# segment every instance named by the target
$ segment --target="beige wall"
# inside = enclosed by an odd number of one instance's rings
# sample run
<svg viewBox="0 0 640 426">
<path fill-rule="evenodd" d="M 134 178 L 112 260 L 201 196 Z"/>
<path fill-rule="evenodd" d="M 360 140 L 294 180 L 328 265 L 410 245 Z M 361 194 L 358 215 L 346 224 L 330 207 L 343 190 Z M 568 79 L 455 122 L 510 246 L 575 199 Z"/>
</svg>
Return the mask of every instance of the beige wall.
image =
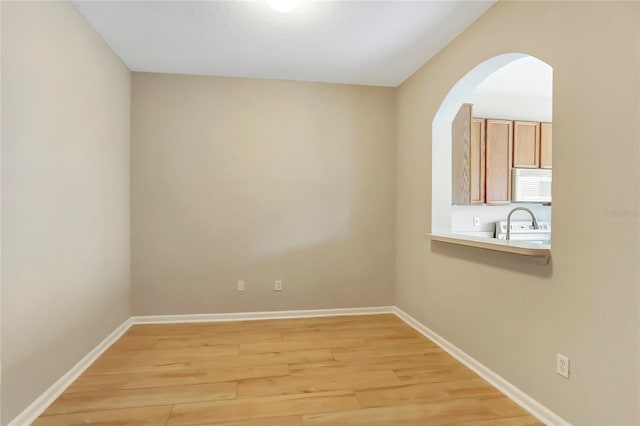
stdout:
<svg viewBox="0 0 640 426">
<path fill-rule="evenodd" d="M 2 425 L 14 417 L 60 377 L 130 315 L 129 215 L 130 72 L 68 2 L 29 2 L 17 3 L 2 1 L 2 363 Z"/>
<path fill-rule="evenodd" d="M 2 3 L 2 424 L 17 414 L 129 315 L 129 227 L 132 223 L 132 312 L 136 315 L 250 311 L 387 305 L 396 302 L 400 307 L 574 424 L 639 424 L 639 320 L 638 217 L 631 213 L 639 207 L 639 3 L 500 2 L 399 88 L 395 89 L 259 80 L 133 73 L 131 217 L 129 222 L 129 72 L 68 3 Z M 544 267 L 507 255 L 429 242 L 424 237 L 431 223 L 431 121 L 444 97 L 459 78 L 485 59 L 505 52 L 525 52 L 554 66 L 554 229 L 552 262 Z M 569 382 L 554 373 L 556 352 L 571 356 L 572 374 Z M 621 217 L 605 216 L 606 208 L 631 212 Z M 234 290 L 238 278 L 247 282 L 244 294 Z M 273 292 L 275 279 L 283 279 L 284 292 Z"/>
<path fill-rule="evenodd" d="M 577 424 L 639 424 L 639 312 L 638 239 L 639 218 L 632 212 L 639 207 L 639 52 L 639 4 L 635 2 L 500 2 L 398 88 L 397 268 L 396 301 L 400 307 L 567 420 Z M 424 236 L 431 224 L 431 121 L 450 88 L 470 69 L 492 56 L 508 52 L 522 52 L 536 56 L 554 67 L 554 185 L 552 262 L 547 266 L 531 264 L 510 255 L 428 241 Z M 555 358 L 558 351 L 571 357 L 571 379 L 567 381 L 555 373 Z M 606 208 L 627 210 L 625 217 L 613 217 L 605 215 Z"/>
<path fill-rule="evenodd" d="M 393 301 L 395 225 L 395 89 L 355 86 L 245 79 L 134 73 L 132 95 L 132 265 L 133 311 L 134 315 L 257 311 L 390 305 Z M 236 292 L 236 280 L 246 280 L 246 292 Z M 274 292 L 273 286 L 276 279 L 283 280 L 284 292 Z"/>
</svg>

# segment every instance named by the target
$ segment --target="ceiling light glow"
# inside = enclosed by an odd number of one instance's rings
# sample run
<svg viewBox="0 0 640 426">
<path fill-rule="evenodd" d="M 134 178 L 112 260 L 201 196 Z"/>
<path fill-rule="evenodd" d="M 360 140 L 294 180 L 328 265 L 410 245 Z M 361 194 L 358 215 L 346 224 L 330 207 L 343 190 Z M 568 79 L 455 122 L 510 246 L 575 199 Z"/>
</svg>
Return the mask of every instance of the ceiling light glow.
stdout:
<svg viewBox="0 0 640 426">
<path fill-rule="evenodd" d="M 272 8 L 277 11 L 282 13 L 286 13 L 292 11 L 297 7 L 299 0 L 267 0 L 266 3 Z"/>
</svg>

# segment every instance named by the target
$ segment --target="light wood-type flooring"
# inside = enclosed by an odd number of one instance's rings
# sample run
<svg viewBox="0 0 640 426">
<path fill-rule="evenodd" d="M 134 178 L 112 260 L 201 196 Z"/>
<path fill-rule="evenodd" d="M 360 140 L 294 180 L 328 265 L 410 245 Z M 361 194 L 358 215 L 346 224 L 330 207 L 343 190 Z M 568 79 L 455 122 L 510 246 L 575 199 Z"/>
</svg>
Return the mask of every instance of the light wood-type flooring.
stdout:
<svg viewBox="0 0 640 426">
<path fill-rule="evenodd" d="M 35 422 L 35 426 L 99 425 L 138 426 L 162 425 L 166 426 L 209 425 L 258 426 L 443 425 L 536 425 L 540 423 L 485 381 L 392 314 L 254 321 L 149 325 L 134 325 L 64 392 Z"/>
</svg>

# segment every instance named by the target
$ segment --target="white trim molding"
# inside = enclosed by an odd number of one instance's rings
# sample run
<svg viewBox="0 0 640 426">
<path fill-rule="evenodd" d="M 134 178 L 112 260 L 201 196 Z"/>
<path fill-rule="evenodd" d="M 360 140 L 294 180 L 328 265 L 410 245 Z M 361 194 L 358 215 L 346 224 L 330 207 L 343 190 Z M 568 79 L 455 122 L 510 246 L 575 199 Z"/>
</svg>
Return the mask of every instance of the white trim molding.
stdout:
<svg viewBox="0 0 640 426">
<path fill-rule="evenodd" d="M 139 316 L 130 317 L 134 324 L 152 324 L 175 323 L 208 322 L 217 322 L 240 321 L 274 319 L 303 318 L 338 316 L 367 315 L 395 313 L 395 306 L 382 306 L 380 307 L 344 308 L 331 309 L 299 310 L 231 313 L 209 314 L 193 314 L 171 315 Z"/>
<path fill-rule="evenodd" d="M 398 317 L 410 326 L 435 343 L 452 356 L 499 390 L 517 404 L 546 425 L 551 426 L 570 426 L 570 423 L 565 420 L 503 378 L 444 338 L 427 327 L 398 307 L 395 307 L 394 312 Z"/>
<path fill-rule="evenodd" d="M 51 386 L 32 403 L 9 423 L 8 426 L 20 426 L 31 425 L 46 409 L 51 404 L 94 362 L 131 327 L 132 323 L 131 318 L 128 318 L 76 364 Z"/>
</svg>

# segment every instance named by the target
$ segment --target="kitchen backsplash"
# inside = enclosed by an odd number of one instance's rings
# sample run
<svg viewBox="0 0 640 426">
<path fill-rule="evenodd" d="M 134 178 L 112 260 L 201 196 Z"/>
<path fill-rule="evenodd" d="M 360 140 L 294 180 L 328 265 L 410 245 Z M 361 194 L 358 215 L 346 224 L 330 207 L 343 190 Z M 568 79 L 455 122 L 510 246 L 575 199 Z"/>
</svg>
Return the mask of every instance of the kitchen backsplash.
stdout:
<svg viewBox="0 0 640 426">
<path fill-rule="evenodd" d="M 471 235 L 486 236 L 494 236 L 489 234 L 495 232 L 495 224 L 497 221 L 506 220 L 509 212 L 516 207 L 526 207 L 533 211 L 536 217 L 540 221 L 551 221 L 551 206 L 544 206 L 541 204 L 530 204 L 516 203 L 508 205 L 453 205 L 451 209 L 451 225 L 452 233 L 463 233 Z M 524 212 L 516 212 L 511 219 L 515 221 L 530 220 L 529 215 Z M 479 226 L 474 226 L 474 218 L 479 218 Z"/>
</svg>

